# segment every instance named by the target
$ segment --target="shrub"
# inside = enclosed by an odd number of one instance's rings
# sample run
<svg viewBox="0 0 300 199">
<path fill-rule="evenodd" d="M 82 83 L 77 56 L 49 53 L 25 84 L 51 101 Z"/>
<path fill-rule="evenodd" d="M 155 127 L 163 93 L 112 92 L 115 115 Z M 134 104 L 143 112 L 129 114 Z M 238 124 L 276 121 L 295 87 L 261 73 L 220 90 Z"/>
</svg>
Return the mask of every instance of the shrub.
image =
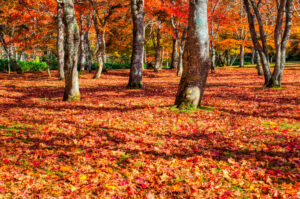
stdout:
<svg viewBox="0 0 300 199">
<path fill-rule="evenodd" d="M 23 71 L 27 72 L 30 71 L 42 71 L 47 69 L 47 64 L 44 62 L 39 62 L 31 61 L 25 62 L 17 61 L 18 64 L 22 70 Z M 0 71 L 7 71 L 8 61 L 7 59 L 0 59 Z M 10 60 L 10 64 L 11 66 L 11 62 Z M 13 70 L 13 68 L 10 69 Z"/>
</svg>

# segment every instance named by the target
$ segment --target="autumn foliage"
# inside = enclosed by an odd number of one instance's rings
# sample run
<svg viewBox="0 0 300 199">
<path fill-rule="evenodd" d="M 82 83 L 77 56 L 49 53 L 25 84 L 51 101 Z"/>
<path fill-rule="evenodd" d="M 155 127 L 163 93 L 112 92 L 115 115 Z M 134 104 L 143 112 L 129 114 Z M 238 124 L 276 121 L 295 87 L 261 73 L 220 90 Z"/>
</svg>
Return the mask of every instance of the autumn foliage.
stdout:
<svg viewBox="0 0 300 199">
<path fill-rule="evenodd" d="M 125 88 L 128 78 L 128 70 L 115 70 L 103 75 L 101 80 L 93 80 L 90 74 L 81 75 L 80 81 L 82 98 L 81 102 L 62 102 L 63 82 L 57 81 L 55 77 L 48 79 L 46 72 L 28 73 L 21 75 L 12 75 L 0 74 L 0 196 L 4 198 L 48 198 L 52 197 L 73 198 L 83 197 L 114 198 L 290 198 L 297 197 L 299 169 L 299 72 L 296 67 L 288 66 L 282 89 L 261 89 L 262 80 L 256 73 L 255 69 L 223 69 L 217 74 L 209 76 L 207 92 L 203 100 L 204 105 L 201 109 L 181 111 L 173 107 L 177 87 L 179 80 L 174 70 L 157 72 L 144 71 L 145 90 L 132 91 Z"/>
</svg>

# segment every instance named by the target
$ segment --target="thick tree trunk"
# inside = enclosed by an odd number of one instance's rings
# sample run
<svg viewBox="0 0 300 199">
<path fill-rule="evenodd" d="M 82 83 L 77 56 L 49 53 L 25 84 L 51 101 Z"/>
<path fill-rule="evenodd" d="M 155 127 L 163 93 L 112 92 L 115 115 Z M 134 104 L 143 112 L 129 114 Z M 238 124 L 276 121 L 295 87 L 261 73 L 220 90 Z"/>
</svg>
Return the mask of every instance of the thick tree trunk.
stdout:
<svg viewBox="0 0 300 199">
<path fill-rule="evenodd" d="M 139 89 L 143 88 L 142 76 L 143 68 L 144 38 L 144 23 L 143 25 L 144 19 L 144 0 L 131 0 L 131 8 L 133 23 L 133 36 L 132 51 L 131 64 L 128 87 L 130 89 Z"/>
<path fill-rule="evenodd" d="M 190 0 L 188 24 L 188 33 L 187 42 L 184 55 L 184 67 L 182 77 L 179 86 L 176 98 L 175 104 L 181 108 L 196 107 L 200 105 L 202 99 L 207 78 L 210 67 L 209 48 L 209 36 L 208 32 L 207 9 L 207 0 Z"/>
<path fill-rule="evenodd" d="M 244 45 L 241 45 L 240 48 L 240 67 L 243 68 L 244 66 L 244 53 L 245 55 L 244 50 Z"/>
<path fill-rule="evenodd" d="M 259 54 L 256 50 L 255 55 L 256 53 L 256 62 L 257 66 L 256 66 L 258 73 L 259 76 L 262 76 L 263 74 L 261 62 L 261 59 Z"/>
<path fill-rule="evenodd" d="M 177 68 L 178 62 L 178 53 L 177 49 L 178 45 L 178 41 L 177 39 L 173 39 L 172 51 L 171 64 L 171 69 L 173 69 Z"/>
<path fill-rule="evenodd" d="M 85 39 L 84 24 L 84 16 L 85 15 L 81 14 L 80 19 L 80 27 L 81 25 L 80 34 L 80 57 L 79 55 L 80 59 L 80 71 L 84 71 L 85 69 L 85 62 L 86 58 L 85 51 L 85 44 L 84 37 Z"/>
<path fill-rule="evenodd" d="M 157 72 L 158 72 L 158 71 L 161 66 L 161 46 L 160 42 L 161 36 L 161 22 L 160 20 L 157 28 L 156 44 L 156 49 L 155 60 L 154 71 Z"/>
<path fill-rule="evenodd" d="M 80 95 L 78 77 L 77 65 L 78 59 L 78 53 L 80 41 L 79 30 L 78 24 L 77 24 L 75 15 L 74 6 L 73 0 L 64 0 L 63 8 L 64 14 L 64 23 L 66 31 L 65 48 L 65 69 L 66 67 L 65 76 L 65 90 L 63 100 L 66 101 L 80 100 Z"/>
<path fill-rule="evenodd" d="M 65 62 L 64 57 L 65 59 L 64 45 L 65 29 L 63 21 L 63 5 L 62 3 L 58 3 L 57 6 L 57 47 L 58 65 L 58 76 L 59 80 L 61 80 L 65 79 L 64 68 L 64 64 Z"/>
<path fill-rule="evenodd" d="M 216 53 L 213 41 L 211 41 L 211 73 L 214 74 L 215 72 L 215 67 Z"/>
</svg>

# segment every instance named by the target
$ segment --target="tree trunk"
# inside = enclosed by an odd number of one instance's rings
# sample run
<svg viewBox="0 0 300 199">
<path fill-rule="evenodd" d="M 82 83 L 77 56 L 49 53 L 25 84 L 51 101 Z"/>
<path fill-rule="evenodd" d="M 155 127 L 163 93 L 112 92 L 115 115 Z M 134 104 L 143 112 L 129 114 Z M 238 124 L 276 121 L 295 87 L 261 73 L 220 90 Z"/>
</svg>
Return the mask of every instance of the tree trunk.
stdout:
<svg viewBox="0 0 300 199">
<path fill-rule="evenodd" d="M 87 71 L 90 72 L 91 72 L 92 68 L 92 58 L 91 43 L 89 39 L 89 35 L 90 21 L 90 15 L 88 14 L 86 18 L 87 22 L 87 29 L 84 35 L 85 47 L 86 60 L 87 66 Z"/>
<path fill-rule="evenodd" d="M 274 71 L 272 75 L 272 79 L 268 86 L 269 87 L 281 87 L 283 71 L 284 71 L 286 60 L 286 49 L 290 35 L 291 31 L 292 21 L 292 10 L 293 0 L 280 0 L 280 3 L 277 16 L 275 31 L 275 39 L 276 53 L 275 62 L 276 60 Z M 285 28 L 283 30 L 283 20 L 284 12 L 286 12 Z"/>
<path fill-rule="evenodd" d="M 232 66 L 237 58 L 238 56 L 239 55 L 235 55 L 235 57 L 234 55 L 232 60 L 231 58 L 230 65 L 231 66 Z"/>
<path fill-rule="evenodd" d="M 256 50 L 255 55 L 256 53 L 256 62 L 257 66 L 256 66 L 258 73 L 259 76 L 262 76 L 263 74 L 261 62 L 261 59 L 259 54 Z"/>
<path fill-rule="evenodd" d="M 158 72 L 159 69 L 161 65 L 161 46 L 160 42 L 161 36 L 161 22 L 160 20 L 157 28 L 156 49 L 155 60 L 154 71 L 157 72 Z"/>
<path fill-rule="evenodd" d="M 144 0 L 131 0 L 131 8 L 133 23 L 133 38 L 132 49 L 131 64 L 129 82 L 127 87 L 130 89 L 139 89 L 143 88 L 142 75 L 143 70 L 143 66 L 144 34 L 144 4 Z"/>
<path fill-rule="evenodd" d="M 240 45 L 240 67 L 243 68 L 244 66 L 244 53 L 245 55 L 244 50 L 244 45 Z"/>
<path fill-rule="evenodd" d="M 252 6 L 250 6 L 249 0 L 244 0 L 244 3 L 245 9 L 247 13 L 248 22 L 252 40 L 254 47 L 258 52 L 260 57 L 263 70 L 264 74 L 264 77 L 265 81 L 264 86 L 268 86 L 270 81 L 272 77 L 271 75 L 270 66 L 268 60 L 267 44 L 266 40 L 266 36 L 263 27 L 263 23 L 258 9 L 254 1 L 255 0 L 251 0 L 251 2 Z M 256 16 L 259 26 L 261 45 L 258 39 L 258 36 L 255 29 L 255 17 Z M 253 7 L 255 16 L 253 15 L 251 9 Z"/>
<path fill-rule="evenodd" d="M 190 0 L 189 10 L 188 27 L 188 31 L 187 44 L 185 49 L 184 58 L 184 67 L 182 77 L 179 86 L 176 98 L 175 104 L 180 108 L 196 107 L 200 105 L 202 99 L 207 78 L 210 67 L 209 48 L 209 36 L 208 32 L 207 9 L 207 0 Z"/>
<path fill-rule="evenodd" d="M 213 41 L 211 41 L 211 73 L 214 74 L 215 72 L 215 67 L 216 53 Z"/>
<path fill-rule="evenodd" d="M 178 62 L 178 53 L 177 49 L 178 45 L 178 41 L 177 39 L 173 39 L 172 51 L 171 64 L 171 69 L 173 69 L 177 68 Z"/>
<path fill-rule="evenodd" d="M 158 69 L 162 69 L 163 67 L 164 62 L 164 58 L 165 52 L 164 51 L 164 47 L 162 47 L 161 60 L 160 64 L 160 68 Z"/>
<path fill-rule="evenodd" d="M 85 69 L 85 44 L 84 37 L 85 39 L 84 24 L 84 16 L 85 15 L 81 14 L 80 19 L 80 27 L 81 25 L 80 34 L 80 71 L 84 71 Z"/>
<path fill-rule="evenodd" d="M 65 29 L 63 21 L 63 5 L 62 3 L 58 3 L 57 6 L 57 48 L 58 66 L 58 76 L 59 80 L 61 80 L 65 79 L 64 69 L 64 65 L 65 59 L 64 61 L 65 56 L 64 47 L 64 43 Z"/>
<path fill-rule="evenodd" d="M 7 49 L 6 43 L 4 38 L 4 34 L 0 31 L 0 41 L 2 44 L 3 48 L 5 51 L 7 55 L 9 61 L 10 58 L 11 62 L 11 66 L 13 70 L 17 71 L 17 74 L 22 74 L 22 70 L 17 63 L 17 62 L 14 58 L 12 54 L 10 49 L 8 47 Z"/>
<path fill-rule="evenodd" d="M 101 76 L 103 70 L 107 70 L 105 69 L 104 68 L 104 57 L 105 45 L 104 32 L 102 31 L 100 31 L 97 18 L 95 11 L 94 11 L 93 15 L 94 25 L 96 33 L 97 41 L 97 50 L 96 54 L 97 64 L 97 69 L 95 74 L 93 78 L 95 79 L 99 79 Z"/>
<path fill-rule="evenodd" d="M 74 6 L 73 0 L 64 0 L 63 8 L 64 14 L 64 23 L 66 31 L 66 37 L 64 47 L 65 45 L 65 69 L 66 67 L 65 76 L 65 90 L 63 100 L 66 101 L 80 100 L 80 95 L 78 77 L 77 65 L 78 59 L 78 53 L 80 41 L 79 30 L 78 24 L 77 24 L 75 15 Z"/>
<path fill-rule="evenodd" d="M 183 68 L 183 46 L 179 45 L 179 60 L 177 70 L 178 68 L 177 72 L 177 76 L 182 76 Z"/>
<path fill-rule="evenodd" d="M 255 48 L 252 48 L 251 60 L 251 64 L 254 65 L 255 63 L 255 58 L 256 54 L 257 50 L 256 52 Z"/>
</svg>

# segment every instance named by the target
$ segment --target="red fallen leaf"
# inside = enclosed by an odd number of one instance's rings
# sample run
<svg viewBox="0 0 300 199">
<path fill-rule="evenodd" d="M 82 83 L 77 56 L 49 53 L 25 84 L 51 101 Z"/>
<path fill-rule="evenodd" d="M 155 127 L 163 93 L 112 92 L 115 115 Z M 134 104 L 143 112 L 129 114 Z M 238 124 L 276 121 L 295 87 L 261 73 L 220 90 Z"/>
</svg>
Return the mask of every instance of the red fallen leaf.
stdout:
<svg viewBox="0 0 300 199">
<path fill-rule="evenodd" d="M 44 130 L 46 131 L 50 128 L 47 127 L 45 127 Z"/>
<path fill-rule="evenodd" d="M 32 161 L 33 165 L 37 167 L 38 165 L 39 167 L 41 163 L 39 162 L 41 161 L 33 161 L 33 163 Z"/>
<path fill-rule="evenodd" d="M 126 191 L 128 195 L 132 195 L 135 194 L 135 190 L 130 186 L 128 186 L 126 190 Z"/>
<path fill-rule="evenodd" d="M 276 175 L 276 172 L 272 170 L 269 170 L 268 173 L 272 175 Z"/>
<path fill-rule="evenodd" d="M 6 193 L 6 189 L 4 188 L 0 188 L 0 193 L 2 194 Z"/>
<path fill-rule="evenodd" d="M 10 162 L 8 159 L 3 160 L 4 163 L 7 164 Z"/>
</svg>

